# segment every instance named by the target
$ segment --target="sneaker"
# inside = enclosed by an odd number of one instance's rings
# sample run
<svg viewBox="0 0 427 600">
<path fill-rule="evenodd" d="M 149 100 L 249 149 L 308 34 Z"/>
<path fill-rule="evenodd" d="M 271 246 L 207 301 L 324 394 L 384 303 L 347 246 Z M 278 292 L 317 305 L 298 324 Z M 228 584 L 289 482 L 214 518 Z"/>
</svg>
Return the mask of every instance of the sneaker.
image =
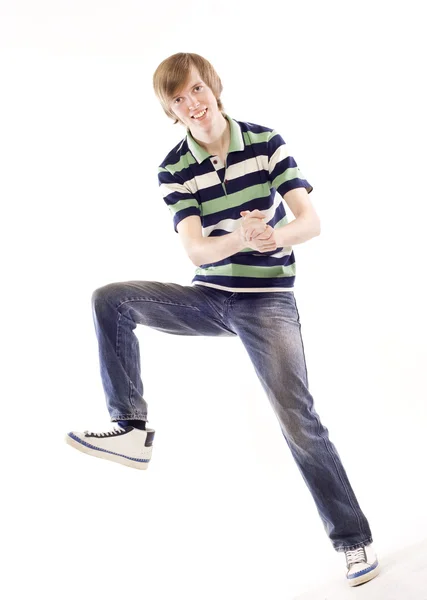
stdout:
<svg viewBox="0 0 427 600">
<path fill-rule="evenodd" d="M 370 580 L 377 576 L 379 572 L 379 564 L 375 553 L 371 545 L 362 546 L 354 550 L 345 551 L 347 566 L 347 579 L 350 586 L 357 586 Z"/>
<path fill-rule="evenodd" d="M 111 431 L 100 433 L 95 433 L 87 431 L 82 433 L 78 432 L 69 432 L 66 436 L 66 442 L 73 447 L 83 452 L 99 458 L 110 460 L 131 467 L 138 469 L 147 469 L 152 455 L 152 447 L 155 431 L 151 429 L 142 430 L 129 426 L 123 428 L 118 426 Z"/>
</svg>

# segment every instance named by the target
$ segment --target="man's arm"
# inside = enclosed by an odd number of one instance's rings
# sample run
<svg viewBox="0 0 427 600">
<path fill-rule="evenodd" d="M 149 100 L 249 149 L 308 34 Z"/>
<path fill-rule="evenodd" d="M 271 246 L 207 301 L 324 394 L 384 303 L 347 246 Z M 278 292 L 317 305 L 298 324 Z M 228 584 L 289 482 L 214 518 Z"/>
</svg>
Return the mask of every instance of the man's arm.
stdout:
<svg viewBox="0 0 427 600">
<path fill-rule="evenodd" d="M 252 233 L 252 239 L 268 237 L 273 234 L 278 248 L 290 246 L 304 242 L 320 234 L 320 220 L 309 198 L 306 188 L 297 188 L 285 193 L 284 198 L 296 220 L 280 228 L 265 232 L 265 224 L 260 211 L 253 211 L 254 217 L 250 218 L 251 213 L 246 210 L 245 225 L 243 229 L 242 222 L 234 232 L 218 237 L 202 237 L 201 217 L 193 215 L 182 220 L 176 227 L 190 260 L 197 266 L 218 262 L 248 247 L 248 242 L 245 238 L 245 232 L 249 229 Z"/>
<path fill-rule="evenodd" d="M 302 243 L 320 234 L 321 229 L 320 224 L 320 220 L 310 200 L 306 188 L 300 187 L 289 191 L 282 197 L 290 209 L 295 218 L 292 222 L 282 227 L 275 229 L 275 234 L 278 247 L 287 247 Z"/>
<path fill-rule="evenodd" d="M 201 220 L 199 216 L 192 215 L 184 219 L 178 223 L 177 228 L 180 238 L 191 261 L 197 266 L 214 263 L 222 260 L 239 252 L 248 247 L 248 244 L 244 237 L 244 233 L 241 222 L 237 229 L 231 233 L 216 237 L 202 237 L 202 231 Z M 255 228 L 256 234 L 264 230 L 265 224 L 258 218 L 254 218 Z"/>
<path fill-rule="evenodd" d="M 306 188 L 301 187 L 289 191 L 283 197 L 296 219 L 290 223 L 275 229 L 268 227 L 267 230 L 256 233 L 252 224 L 256 221 L 251 220 L 251 225 L 247 226 L 247 240 L 262 240 L 274 237 L 278 248 L 290 246 L 304 242 L 320 234 L 320 220 L 309 198 Z M 250 215 L 259 216 L 263 214 L 259 211 L 253 211 Z M 244 212 L 249 216 L 249 211 Z"/>
</svg>

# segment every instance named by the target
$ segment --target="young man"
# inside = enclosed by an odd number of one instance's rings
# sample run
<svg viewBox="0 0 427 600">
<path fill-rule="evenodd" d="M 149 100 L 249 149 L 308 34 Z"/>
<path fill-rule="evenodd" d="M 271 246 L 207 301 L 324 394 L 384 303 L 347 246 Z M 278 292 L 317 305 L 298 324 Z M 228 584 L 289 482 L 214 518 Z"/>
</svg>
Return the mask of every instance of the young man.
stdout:
<svg viewBox="0 0 427 600">
<path fill-rule="evenodd" d="M 221 100 L 222 84 L 211 64 L 198 54 L 178 53 L 163 61 L 156 70 L 153 80 L 155 92 L 166 114 L 186 128 L 186 136 L 166 157 L 159 168 L 158 177 L 163 197 L 173 217 L 173 224 L 192 262 L 198 267 L 191 286 L 147 281 L 132 281 L 109 284 L 93 292 L 93 315 L 98 340 L 101 376 L 111 420 L 118 427 L 105 433 L 71 432 L 66 437 L 68 443 L 81 451 L 139 469 L 146 469 L 151 458 L 154 430 L 146 429 L 147 409 L 140 373 L 139 345 L 134 330 L 139 323 L 167 333 L 182 335 L 238 336 L 249 355 L 278 420 L 283 435 L 314 500 L 334 549 L 346 553 L 347 579 L 352 586 L 366 582 L 378 574 L 378 563 L 373 549 L 370 527 L 358 503 L 336 449 L 313 406 L 313 399 L 309 391 L 299 316 L 294 296 L 295 262 L 292 246 L 310 239 L 320 233 L 319 219 L 308 197 L 313 188 L 304 177 L 282 138 L 274 129 L 234 120 L 224 112 Z M 289 224 L 282 197 L 296 218 Z"/>
</svg>

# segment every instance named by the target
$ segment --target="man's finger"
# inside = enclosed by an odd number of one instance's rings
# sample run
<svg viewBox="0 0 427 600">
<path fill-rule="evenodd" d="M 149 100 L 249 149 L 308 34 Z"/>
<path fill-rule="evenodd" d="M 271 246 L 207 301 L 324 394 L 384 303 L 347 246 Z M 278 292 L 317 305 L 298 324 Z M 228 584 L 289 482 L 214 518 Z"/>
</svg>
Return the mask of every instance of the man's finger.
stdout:
<svg viewBox="0 0 427 600">
<path fill-rule="evenodd" d="M 271 229 L 266 223 L 262 223 L 262 224 L 258 222 L 257 224 L 252 227 L 252 232 L 257 234 L 258 235 L 262 234 L 266 232 L 270 229 Z"/>
<path fill-rule="evenodd" d="M 248 230 L 252 239 L 252 237 L 257 237 L 262 234 L 266 231 L 264 228 L 261 230 L 260 231 L 259 227 L 254 227 Z"/>
<path fill-rule="evenodd" d="M 249 210 L 244 211 L 240 211 L 240 215 L 244 217 L 249 214 L 254 218 L 265 218 L 266 215 L 258 210 L 258 209 L 253 210 L 255 211 L 247 211 Z"/>
</svg>

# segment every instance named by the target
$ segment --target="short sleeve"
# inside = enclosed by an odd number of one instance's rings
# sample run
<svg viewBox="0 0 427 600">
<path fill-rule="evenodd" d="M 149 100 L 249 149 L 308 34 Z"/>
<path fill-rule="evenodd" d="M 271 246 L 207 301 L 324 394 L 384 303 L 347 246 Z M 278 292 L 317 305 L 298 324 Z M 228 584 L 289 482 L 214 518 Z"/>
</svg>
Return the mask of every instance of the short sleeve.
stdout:
<svg viewBox="0 0 427 600">
<path fill-rule="evenodd" d="M 310 183 L 308 182 L 298 166 L 294 158 L 290 155 L 288 147 L 283 138 L 274 130 L 272 130 L 267 142 L 268 148 L 269 183 L 271 188 L 275 188 L 282 197 L 290 190 L 300 187 L 306 188 L 309 194 L 313 189 Z"/>
<path fill-rule="evenodd" d="M 163 167 L 159 167 L 158 174 L 158 181 L 163 198 L 171 213 L 173 218 L 173 227 L 178 234 L 177 227 L 179 222 L 189 216 L 194 215 L 201 216 L 200 206 L 198 201 L 191 192 L 179 178 Z"/>
</svg>

